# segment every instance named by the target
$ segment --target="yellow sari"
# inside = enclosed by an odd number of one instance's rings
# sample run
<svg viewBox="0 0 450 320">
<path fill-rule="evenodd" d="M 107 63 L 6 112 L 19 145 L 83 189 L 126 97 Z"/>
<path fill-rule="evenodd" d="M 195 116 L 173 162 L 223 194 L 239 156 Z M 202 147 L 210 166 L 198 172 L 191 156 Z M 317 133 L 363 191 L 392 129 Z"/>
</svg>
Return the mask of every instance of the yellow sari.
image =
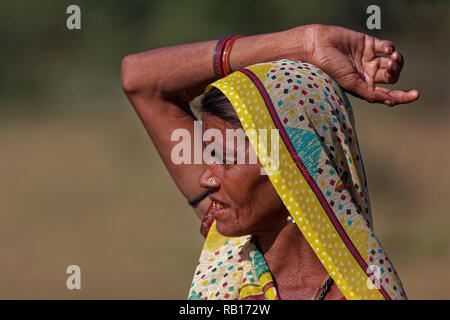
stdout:
<svg viewBox="0 0 450 320">
<path fill-rule="evenodd" d="M 209 85 L 204 92 L 217 87 L 231 102 L 250 141 L 280 198 L 327 271 L 347 299 L 406 299 L 406 293 L 392 264 L 374 234 L 366 178 L 357 140 L 351 106 L 343 91 L 333 79 L 316 67 L 307 63 L 285 60 L 256 64 L 235 72 Z M 213 224 L 208 234 L 196 269 L 188 299 L 277 299 L 278 297 L 269 269 L 251 236 L 227 237 L 220 235 Z M 273 160 L 267 154 L 272 145 L 253 139 L 251 129 L 277 129 L 279 136 L 279 164 L 277 170 L 272 169 Z"/>
</svg>

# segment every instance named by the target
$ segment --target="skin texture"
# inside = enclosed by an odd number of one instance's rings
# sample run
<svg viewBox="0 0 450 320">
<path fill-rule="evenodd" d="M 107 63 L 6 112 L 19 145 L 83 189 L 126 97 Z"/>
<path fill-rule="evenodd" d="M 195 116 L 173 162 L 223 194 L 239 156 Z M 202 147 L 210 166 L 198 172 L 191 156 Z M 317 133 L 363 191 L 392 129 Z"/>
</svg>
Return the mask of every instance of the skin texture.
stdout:
<svg viewBox="0 0 450 320">
<path fill-rule="evenodd" d="M 348 92 L 369 102 L 383 103 L 389 106 L 415 101 L 419 96 L 419 92 L 415 90 L 392 90 L 376 85 L 377 83 L 392 84 L 397 82 L 404 64 L 404 58 L 396 49 L 391 41 L 378 39 L 362 33 L 352 32 L 344 28 L 333 26 L 317 25 L 311 32 L 311 45 L 307 59 L 333 77 Z"/>
<path fill-rule="evenodd" d="M 194 119 L 187 103 L 202 92 L 207 85 L 216 80 L 212 65 L 212 56 L 217 40 L 212 40 L 156 49 L 129 55 L 122 60 L 121 79 L 123 89 L 141 120 L 170 175 L 183 195 L 188 199 L 196 197 L 210 187 L 218 188 L 216 195 L 229 202 L 234 210 L 217 218 L 219 231 L 225 234 L 242 234 L 248 231 L 255 235 L 277 283 L 278 289 L 282 298 L 310 299 L 315 290 L 322 284 L 327 275 L 324 269 L 298 229 L 286 222 L 286 213 L 270 189 L 271 185 L 259 173 L 259 167 L 255 165 L 230 167 L 195 164 L 175 165 L 171 159 L 171 151 L 178 141 L 171 141 L 171 134 L 175 129 L 184 128 L 194 136 Z M 346 91 L 371 103 L 383 103 L 389 106 L 415 101 L 419 96 L 418 90 L 390 90 L 377 85 L 395 83 L 399 78 L 404 62 L 402 55 L 395 49 L 391 41 L 379 39 L 344 28 L 316 24 L 296 27 L 284 31 L 243 37 L 235 40 L 230 57 L 230 70 L 234 71 L 256 63 L 278 60 L 284 58 L 297 61 L 303 61 L 314 64 L 333 77 Z M 193 208 L 201 220 L 212 200 L 206 198 Z M 342 295 L 334 284 L 326 298 L 338 298 Z M 210 185 L 208 180 L 212 175 L 216 176 L 217 185 Z M 209 127 L 219 126 L 219 121 L 205 121 Z M 302 270 L 293 274 L 290 270 Z"/>
<path fill-rule="evenodd" d="M 238 39 L 234 43 L 230 57 L 230 70 L 234 71 L 249 65 L 284 58 L 312 63 L 331 75 L 348 92 L 369 102 L 376 102 L 390 105 L 413 102 L 419 95 L 417 90 L 404 91 L 398 90 L 391 91 L 375 84 L 394 84 L 398 79 L 404 63 L 404 59 L 399 52 L 395 51 L 392 41 L 378 39 L 364 34 L 340 27 L 315 24 L 313 25 L 299 26 L 279 32 L 248 36 Z M 128 55 L 122 60 L 121 71 L 121 80 L 123 89 L 141 120 L 169 173 L 183 195 L 190 200 L 203 192 L 204 188 L 195 183 L 205 166 L 189 164 L 174 165 L 170 156 L 172 148 L 178 143 L 170 140 L 171 134 L 175 129 L 183 128 L 194 134 L 194 119 L 189 111 L 188 102 L 203 92 L 206 85 L 216 80 L 212 66 L 212 56 L 217 40 L 213 40 L 155 49 Z M 193 208 L 201 220 L 211 201 L 206 198 Z M 388 57 L 378 56 L 388 53 Z"/>
<path fill-rule="evenodd" d="M 251 234 L 256 237 L 258 245 L 263 253 L 277 286 L 278 293 L 282 299 L 310 299 L 329 275 L 296 225 L 287 222 L 288 212 L 271 183 L 268 176 L 260 174 L 261 165 L 259 161 L 254 164 L 249 164 L 249 153 L 255 153 L 246 138 L 245 159 L 245 164 L 226 164 L 219 158 L 219 163 L 207 165 L 200 176 L 199 184 L 205 188 L 214 188 L 215 192 L 209 195 L 211 200 L 221 202 L 229 207 L 218 213 L 214 212 L 217 231 L 226 236 L 241 236 Z M 229 147 L 225 143 L 226 130 L 234 127 L 214 115 L 204 114 L 202 118 L 203 122 L 203 130 L 214 128 L 220 130 L 222 137 L 223 155 Z M 343 295 L 334 283 L 326 297 L 328 299 L 340 299 Z M 210 177 L 214 177 L 214 182 L 209 181 Z M 209 143 L 217 142 L 214 140 Z"/>
<path fill-rule="evenodd" d="M 248 139 L 246 139 L 245 164 L 215 164 L 207 165 L 201 175 L 199 181 L 201 187 L 208 188 L 218 188 L 215 193 L 209 195 L 210 198 L 230 206 L 230 210 L 227 210 L 223 213 L 215 216 L 217 225 L 217 230 L 222 234 L 226 236 L 241 236 L 249 234 L 257 235 L 267 233 L 275 225 L 279 225 L 281 220 L 286 222 L 287 212 L 280 198 L 279 198 L 268 177 L 260 174 L 261 165 L 259 161 L 255 164 L 249 164 L 248 158 L 250 152 L 254 152 L 249 143 Z M 217 117 L 212 115 L 204 114 L 202 118 L 203 122 L 203 130 L 214 128 L 220 130 L 224 139 L 222 143 L 225 152 L 226 143 L 225 141 L 226 133 L 226 129 L 233 129 L 233 127 Z M 214 177 L 215 181 L 214 183 L 209 182 L 209 177 Z M 283 217 L 280 217 L 279 213 L 283 213 Z M 233 155 L 237 149 L 234 147 Z"/>
</svg>

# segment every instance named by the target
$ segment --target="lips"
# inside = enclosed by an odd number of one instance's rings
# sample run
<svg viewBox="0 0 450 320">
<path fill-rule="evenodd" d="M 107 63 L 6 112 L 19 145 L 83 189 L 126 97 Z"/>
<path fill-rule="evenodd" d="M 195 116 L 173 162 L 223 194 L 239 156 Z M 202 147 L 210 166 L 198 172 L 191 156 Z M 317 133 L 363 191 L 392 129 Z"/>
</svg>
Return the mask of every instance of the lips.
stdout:
<svg viewBox="0 0 450 320">
<path fill-rule="evenodd" d="M 213 201 L 212 208 L 217 209 L 223 209 L 228 207 L 228 206 L 222 203 L 215 201 Z"/>
<path fill-rule="evenodd" d="M 213 196 L 210 196 L 210 198 L 212 202 L 212 213 L 216 215 L 225 212 L 228 208 L 229 210 L 230 206 Z"/>
</svg>

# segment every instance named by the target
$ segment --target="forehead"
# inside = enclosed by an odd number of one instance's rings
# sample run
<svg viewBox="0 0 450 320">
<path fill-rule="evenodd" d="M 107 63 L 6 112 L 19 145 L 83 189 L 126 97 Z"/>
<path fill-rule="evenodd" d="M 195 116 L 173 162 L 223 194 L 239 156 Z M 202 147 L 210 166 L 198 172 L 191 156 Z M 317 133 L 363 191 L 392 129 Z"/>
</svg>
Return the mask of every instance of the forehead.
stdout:
<svg viewBox="0 0 450 320">
<path fill-rule="evenodd" d="M 223 147 L 237 147 L 237 144 L 244 142 L 243 148 L 246 148 L 249 143 L 248 138 L 245 132 L 241 127 L 237 127 L 230 123 L 214 115 L 203 113 L 202 116 L 202 135 L 204 140 L 209 141 L 214 141 L 221 140 Z M 209 143 L 204 141 L 204 145 Z M 210 132 L 205 132 L 208 130 Z M 216 130 L 220 132 L 214 131 Z"/>
</svg>

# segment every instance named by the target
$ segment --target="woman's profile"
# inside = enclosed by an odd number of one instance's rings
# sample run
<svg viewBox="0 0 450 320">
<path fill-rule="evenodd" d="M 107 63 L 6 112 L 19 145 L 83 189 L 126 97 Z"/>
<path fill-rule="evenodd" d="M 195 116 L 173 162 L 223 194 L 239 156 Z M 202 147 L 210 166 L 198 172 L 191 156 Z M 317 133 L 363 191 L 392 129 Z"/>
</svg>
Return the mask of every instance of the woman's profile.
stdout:
<svg viewBox="0 0 450 320">
<path fill-rule="evenodd" d="M 201 232 L 206 238 L 189 293 L 188 299 L 406 299 L 406 294 L 392 263 L 374 234 L 368 187 L 356 133 L 353 112 L 344 90 L 369 102 L 383 103 L 389 106 L 415 101 L 420 94 L 416 91 L 389 90 L 376 84 L 392 84 L 398 80 L 404 59 L 391 42 L 335 26 L 309 25 L 278 32 L 253 36 L 230 36 L 220 39 L 157 49 L 127 56 L 122 63 L 122 86 L 142 121 L 171 176 L 202 221 Z M 214 161 L 174 163 L 171 153 L 178 142 L 171 139 L 173 131 L 182 128 L 193 138 L 197 117 L 201 117 L 203 136 L 207 136 L 202 155 L 209 153 Z M 238 136 L 228 139 L 230 132 L 241 132 L 245 142 L 237 147 Z"/>
</svg>

